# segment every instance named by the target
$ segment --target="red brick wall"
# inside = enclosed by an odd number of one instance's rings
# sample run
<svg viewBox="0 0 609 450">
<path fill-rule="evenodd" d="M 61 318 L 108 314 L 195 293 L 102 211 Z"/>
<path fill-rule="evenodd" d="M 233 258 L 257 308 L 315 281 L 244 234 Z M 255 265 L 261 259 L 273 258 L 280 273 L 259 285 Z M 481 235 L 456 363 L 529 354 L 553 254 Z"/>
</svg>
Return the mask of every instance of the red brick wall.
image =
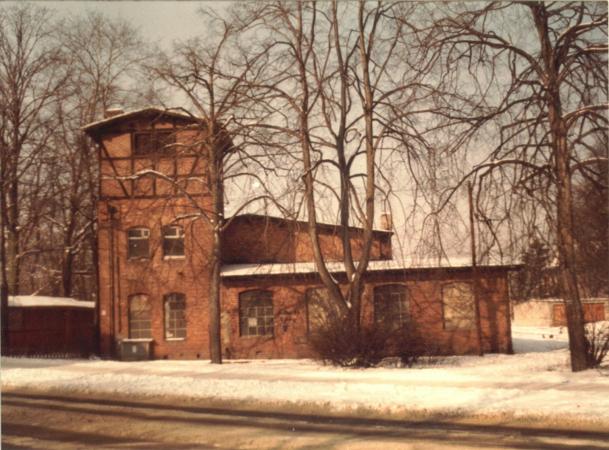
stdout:
<svg viewBox="0 0 609 450">
<path fill-rule="evenodd" d="M 156 178 L 117 181 L 116 177 L 125 176 L 146 168 L 151 168 L 178 180 L 202 210 L 209 210 L 210 204 L 205 184 L 198 180 L 186 182 L 188 175 L 203 180 L 204 159 L 190 155 L 158 158 L 152 157 L 131 158 L 132 131 L 150 129 L 150 123 L 144 120 L 133 120 L 116 126 L 114 131 L 103 136 L 99 154 L 102 176 L 98 206 L 99 300 L 100 348 L 103 355 L 115 355 L 115 342 L 129 337 L 128 301 L 131 295 L 146 294 L 151 304 L 153 349 L 153 358 L 202 358 L 208 356 L 208 264 L 211 246 L 211 230 L 205 219 L 181 221 L 185 234 L 185 257 L 181 259 L 163 259 L 161 227 L 172 223 L 176 217 L 199 212 L 190 200 L 174 196 L 171 184 Z M 164 317 L 163 296 L 175 292 L 184 294 L 186 299 L 187 337 L 182 340 L 166 340 L 164 334 Z M 133 227 L 145 227 L 150 229 L 150 258 L 129 260 L 127 256 L 127 230 Z M 178 130 L 177 141 L 183 144 L 191 144 L 198 136 L 195 130 Z M 155 128 L 167 128 L 173 125 L 169 122 L 156 122 Z M 114 220 L 110 219 L 109 208 L 115 208 Z M 181 147 L 180 152 L 189 151 Z M 121 183 L 127 192 L 125 196 Z"/>
<path fill-rule="evenodd" d="M 276 262 L 274 263 L 307 262 L 314 260 L 312 247 L 306 224 L 302 222 L 291 222 L 274 219 L 266 220 L 260 216 L 242 216 L 233 220 L 225 234 L 225 246 L 223 250 L 225 264 Z M 341 239 L 336 228 L 323 226 L 319 228 L 320 245 L 325 258 L 329 261 L 337 261 L 342 260 L 342 250 Z M 371 260 L 391 259 L 391 235 L 387 233 L 375 233 L 371 251 Z M 353 230 L 351 241 L 354 258 L 359 260 L 362 250 L 362 234 Z"/>
<path fill-rule="evenodd" d="M 100 202 L 98 215 L 100 222 L 98 238 L 100 265 L 100 329 L 102 354 L 112 354 L 114 341 L 129 337 L 128 299 L 133 294 L 147 294 L 152 306 L 153 354 L 155 358 L 171 357 L 198 358 L 208 354 L 207 314 L 208 266 L 211 232 L 205 220 L 181 221 L 185 234 L 185 257 L 180 259 L 165 259 L 162 253 L 161 227 L 170 223 L 178 215 L 191 213 L 195 211 L 186 200 L 138 200 L 110 201 L 117 210 L 112 228 L 107 211 L 107 202 Z M 166 340 L 164 336 L 164 323 L 163 296 L 173 292 L 183 293 L 186 297 L 187 337 L 182 341 Z M 144 226 L 150 229 L 150 259 L 127 259 L 127 229 L 138 226 Z M 114 252 L 114 267 L 110 266 Z M 113 303 L 112 288 L 114 288 L 114 308 Z M 112 239 L 114 243 L 113 253 L 111 246 Z M 115 328 L 111 326 L 114 317 Z M 112 280 L 112 268 L 115 275 Z"/>
<path fill-rule="evenodd" d="M 307 288 L 322 286 L 313 278 L 258 278 L 225 280 L 223 291 L 223 347 L 226 354 L 233 358 L 291 358 L 312 357 L 307 338 L 306 311 L 304 296 Z M 446 331 L 443 324 L 441 289 L 443 284 L 456 281 L 470 281 L 470 271 L 454 271 L 434 270 L 395 274 L 369 274 L 367 281 L 363 302 L 364 321 L 369 323 L 373 316 L 372 292 L 375 286 L 391 283 L 401 283 L 407 286 L 411 311 L 411 319 L 417 326 L 429 348 L 440 354 L 465 354 L 478 352 L 477 330 Z M 506 277 L 503 271 L 488 271 L 482 278 L 480 292 L 480 305 L 483 340 L 484 352 L 507 352 L 511 350 L 509 307 Z M 239 294 L 244 291 L 260 288 L 273 292 L 275 331 L 274 337 L 239 337 Z"/>
</svg>

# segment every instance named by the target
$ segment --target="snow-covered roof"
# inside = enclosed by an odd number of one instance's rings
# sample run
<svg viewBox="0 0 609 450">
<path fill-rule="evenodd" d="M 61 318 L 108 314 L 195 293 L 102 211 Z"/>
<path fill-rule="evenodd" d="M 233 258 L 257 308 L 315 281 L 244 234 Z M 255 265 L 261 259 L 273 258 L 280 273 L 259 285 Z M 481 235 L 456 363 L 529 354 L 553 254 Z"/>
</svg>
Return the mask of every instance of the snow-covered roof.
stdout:
<svg viewBox="0 0 609 450">
<path fill-rule="evenodd" d="M 99 120 L 88 124 L 82 127 L 82 131 L 91 132 L 102 127 L 110 124 L 116 122 L 139 115 L 156 114 L 159 116 L 169 116 L 189 120 L 193 122 L 197 121 L 201 119 L 193 115 L 184 112 L 178 109 L 172 109 L 156 106 L 151 106 L 143 108 L 135 110 L 129 111 Z"/>
<path fill-rule="evenodd" d="M 10 307 L 67 307 L 90 308 L 95 308 L 95 302 L 91 301 L 82 301 L 71 298 L 28 295 L 20 295 L 18 296 L 9 296 L 8 302 Z"/>
<path fill-rule="evenodd" d="M 260 275 L 305 274 L 317 273 L 317 265 L 313 262 L 297 262 L 295 263 L 240 264 L 224 265 L 221 269 L 221 276 L 226 278 L 229 277 L 240 277 Z M 375 272 L 420 269 L 461 268 L 471 267 L 471 258 L 467 257 L 452 258 L 448 261 L 444 260 L 439 263 L 437 259 L 387 260 L 374 260 L 369 262 L 367 272 Z M 338 273 L 345 272 L 344 265 L 342 262 L 329 262 L 325 264 L 331 273 Z M 491 265 L 485 265 L 481 267 L 511 268 L 516 266 L 501 264 L 495 264 Z"/>
</svg>

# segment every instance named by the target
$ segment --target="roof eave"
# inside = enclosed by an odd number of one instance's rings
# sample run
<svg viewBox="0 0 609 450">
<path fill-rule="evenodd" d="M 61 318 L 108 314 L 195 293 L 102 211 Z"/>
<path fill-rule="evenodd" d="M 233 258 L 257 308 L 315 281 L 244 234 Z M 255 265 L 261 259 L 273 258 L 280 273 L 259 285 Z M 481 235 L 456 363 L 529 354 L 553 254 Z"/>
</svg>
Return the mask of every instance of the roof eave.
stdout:
<svg viewBox="0 0 609 450">
<path fill-rule="evenodd" d="M 148 107 L 132 111 L 127 112 L 93 122 L 82 127 L 81 128 L 82 131 L 93 137 L 99 131 L 115 124 L 121 121 L 144 115 L 157 114 L 159 117 L 168 116 L 196 123 L 204 120 L 196 116 L 170 109 L 166 109 L 155 107 Z"/>
</svg>

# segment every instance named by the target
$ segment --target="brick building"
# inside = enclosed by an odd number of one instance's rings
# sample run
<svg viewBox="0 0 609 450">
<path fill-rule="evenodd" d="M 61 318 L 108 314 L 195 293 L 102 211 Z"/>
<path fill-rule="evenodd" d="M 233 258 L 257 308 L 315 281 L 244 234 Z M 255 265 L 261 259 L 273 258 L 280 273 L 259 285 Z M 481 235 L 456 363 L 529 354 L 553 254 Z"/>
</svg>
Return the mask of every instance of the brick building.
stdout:
<svg viewBox="0 0 609 450">
<path fill-rule="evenodd" d="M 200 143 L 202 124 L 186 114 L 154 108 L 147 108 L 127 113 L 118 112 L 83 128 L 98 145 L 99 166 L 101 171 L 98 210 L 99 298 L 98 312 L 101 353 L 107 356 L 115 355 L 121 342 L 149 342 L 152 358 L 207 358 L 209 354 L 208 317 L 209 258 L 211 250 L 211 227 L 204 220 L 175 220 L 211 206 L 205 180 L 205 156 L 194 150 Z M 248 214 L 234 217 L 224 236 L 221 299 L 222 345 L 225 358 L 276 357 L 290 358 L 311 356 L 307 338 L 316 325 L 315 315 L 324 292 L 315 270 L 306 223 L 265 216 Z M 391 231 L 375 230 L 363 302 L 363 321 L 376 321 L 390 327 L 416 325 L 426 342 L 439 353 L 476 353 L 479 349 L 477 322 L 474 315 L 471 268 L 467 263 L 449 267 L 392 261 Z M 511 345 L 507 266 L 485 266 L 478 269 L 478 295 L 483 351 L 488 352 L 510 352 Z M 322 248 L 332 271 L 339 281 L 344 275 L 340 269 L 341 250 L 338 228 L 332 225 L 320 225 L 319 231 Z M 361 250 L 362 230 L 354 227 L 350 231 L 355 259 Z M 146 176 L 133 176 L 147 170 Z"/>
</svg>

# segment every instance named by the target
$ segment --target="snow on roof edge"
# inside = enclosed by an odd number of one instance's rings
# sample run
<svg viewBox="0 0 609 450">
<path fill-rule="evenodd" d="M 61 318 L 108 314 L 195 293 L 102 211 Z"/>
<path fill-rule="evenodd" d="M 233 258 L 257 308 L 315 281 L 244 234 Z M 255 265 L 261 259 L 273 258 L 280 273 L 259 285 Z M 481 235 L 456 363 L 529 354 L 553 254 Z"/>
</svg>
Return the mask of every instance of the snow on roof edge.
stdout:
<svg viewBox="0 0 609 450">
<path fill-rule="evenodd" d="M 156 111 L 160 114 L 168 114 L 194 120 L 200 120 L 201 118 L 197 116 L 184 113 L 185 112 L 180 112 L 179 108 L 167 108 L 156 106 L 147 106 L 149 107 L 140 108 L 135 110 L 127 111 L 121 114 L 118 114 L 114 116 L 108 117 L 92 122 L 81 127 L 81 130 L 85 131 L 99 127 L 108 123 L 134 115 L 148 111 Z"/>
<path fill-rule="evenodd" d="M 66 307 L 89 308 L 95 308 L 95 302 L 91 301 L 82 301 L 71 298 L 28 295 L 19 295 L 17 296 L 9 296 L 9 307 Z"/>
<path fill-rule="evenodd" d="M 294 263 L 247 264 L 241 264 L 223 265 L 221 269 L 221 277 L 225 278 L 232 277 L 242 277 L 256 275 L 308 274 L 317 273 L 317 268 L 315 262 L 298 262 Z M 460 258 L 451 258 L 450 263 L 437 264 L 437 261 L 425 260 L 407 260 L 403 261 L 391 260 L 375 260 L 369 262 L 367 272 L 378 272 L 388 270 L 444 269 L 471 267 L 471 260 L 468 256 Z M 332 273 L 338 273 L 345 272 L 344 266 L 342 262 L 330 262 L 326 264 L 328 269 Z M 488 264 L 480 267 L 490 267 L 505 268 L 514 267 L 516 264 Z"/>
</svg>

